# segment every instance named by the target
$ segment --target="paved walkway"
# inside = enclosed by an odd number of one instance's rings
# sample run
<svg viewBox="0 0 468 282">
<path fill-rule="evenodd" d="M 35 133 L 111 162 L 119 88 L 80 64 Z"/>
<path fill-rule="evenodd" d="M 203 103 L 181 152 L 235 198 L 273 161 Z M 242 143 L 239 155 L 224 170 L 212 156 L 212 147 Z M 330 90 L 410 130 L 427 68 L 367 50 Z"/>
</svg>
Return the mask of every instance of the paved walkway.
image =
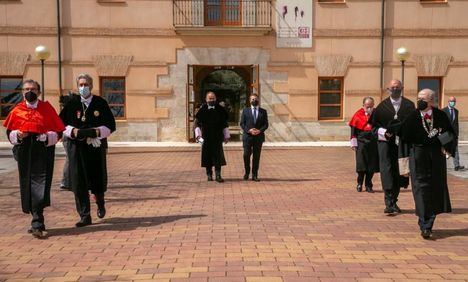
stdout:
<svg viewBox="0 0 468 282">
<path fill-rule="evenodd" d="M 51 205 L 45 212 L 49 238 L 40 241 L 25 233 L 31 217 L 20 212 L 17 174 L 15 170 L 0 174 L 0 280 L 55 281 L 111 281 L 115 280 L 182 281 L 370 281 L 449 280 L 468 281 L 468 180 L 449 175 L 449 184 L 454 212 L 437 217 L 433 241 L 420 239 L 411 191 L 403 189 L 399 203 L 404 213 L 391 217 L 383 215 L 383 196 L 378 175 L 375 179 L 375 194 L 355 192 L 354 154 L 347 148 L 341 147 L 288 148 L 268 148 L 263 151 L 259 184 L 242 180 L 242 152 L 236 147 L 228 148 L 226 154 L 228 165 L 223 172 L 226 182 L 222 184 L 206 181 L 203 171 L 199 166 L 199 149 L 187 147 L 168 150 L 160 148 L 111 148 L 109 156 L 109 191 L 107 195 L 108 214 L 105 219 L 97 220 L 93 206 L 94 225 L 79 229 L 73 227 L 77 220 L 72 193 L 59 191 L 58 184 L 64 157 L 57 157 Z"/>
</svg>

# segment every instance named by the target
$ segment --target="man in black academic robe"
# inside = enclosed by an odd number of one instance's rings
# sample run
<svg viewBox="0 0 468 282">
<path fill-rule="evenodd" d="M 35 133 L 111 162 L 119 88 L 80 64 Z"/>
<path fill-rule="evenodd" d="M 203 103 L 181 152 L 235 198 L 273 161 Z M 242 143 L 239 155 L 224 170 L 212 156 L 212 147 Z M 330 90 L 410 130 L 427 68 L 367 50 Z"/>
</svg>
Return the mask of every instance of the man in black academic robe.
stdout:
<svg viewBox="0 0 468 282">
<path fill-rule="evenodd" d="M 23 96 L 24 100 L 17 104 L 9 114 L 3 124 L 7 128 L 6 132 L 9 140 L 13 145 L 13 154 L 18 166 L 22 212 L 32 214 L 31 228 L 27 231 L 35 237 L 40 238 L 44 237 L 45 225 L 43 211 L 45 207 L 50 206 L 50 191 L 54 166 L 55 150 L 55 145 L 63 132 L 64 126 L 53 107 L 47 102 L 38 99 L 38 94 L 40 90 L 39 84 L 33 80 L 25 80 L 23 83 Z"/>
<path fill-rule="evenodd" d="M 76 209 L 80 216 L 80 221 L 76 223 L 77 228 L 92 224 L 90 209 L 89 190 L 95 195 L 97 207 L 97 216 L 102 219 L 106 214 L 104 194 L 107 189 L 107 168 L 106 157 L 108 145 L 107 144 L 107 137 L 116 130 L 115 120 L 108 104 L 102 97 L 91 94 L 93 83 L 91 77 L 86 74 L 78 75 L 77 84 L 80 96 L 73 96 L 61 111 L 60 116 L 66 126 L 64 133 L 69 139 L 69 170 L 72 189 L 75 194 Z"/>
<path fill-rule="evenodd" d="M 418 95 L 417 110 L 414 110 L 407 118 L 402 127 L 402 139 L 410 144 L 410 170 L 412 186 L 412 190 L 416 207 L 415 212 L 419 219 L 418 222 L 421 232 L 421 236 L 425 239 L 430 238 L 435 218 L 438 213 L 451 212 L 451 205 L 447 183 L 446 160 L 446 154 L 453 154 L 453 130 L 449 120 L 444 112 L 434 107 L 433 108 L 435 92 L 429 89 L 422 89 Z"/>
<path fill-rule="evenodd" d="M 250 172 L 250 158 L 252 155 L 252 181 L 259 181 L 258 174 L 262 145 L 265 140 L 265 130 L 269 127 L 267 111 L 259 106 L 258 96 L 255 94 L 250 95 L 250 107 L 244 108 L 241 117 L 240 126 L 243 131 L 243 147 L 244 151 L 243 156 L 245 173 L 243 179 L 248 180 Z"/>
<path fill-rule="evenodd" d="M 221 167 L 226 165 L 223 148 L 223 142 L 227 143 L 230 137 L 228 125 L 228 115 L 224 108 L 217 103 L 215 93 L 211 92 L 207 92 L 205 99 L 207 104 L 203 104 L 196 114 L 195 127 L 195 134 L 198 142 L 202 143 L 201 162 L 201 166 L 206 168 L 206 173 L 209 182 L 213 180 L 212 174 L 213 175 L 212 169 L 215 168 L 216 180 L 218 182 L 225 182 L 221 175 Z"/>
<path fill-rule="evenodd" d="M 400 213 L 401 211 L 397 204 L 400 188 L 408 186 L 409 178 L 400 176 L 398 164 L 399 154 L 404 153 L 405 144 L 401 141 L 399 136 L 402 123 L 409 114 L 415 110 L 415 104 L 401 95 L 403 87 L 399 80 L 393 79 L 386 91 L 391 95 L 382 101 L 377 107 L 372 117 L 372 124 L 374 133 L 378 135 L 378 146 L 379 162 L 381 181 L 384 193 L 385 208 L 384 212 L 388 214 L 396 213 Z"/>
<path fill-rule="evenodd" d="M 372 127 L 370 123 L 371 118 L 374 111 L 374 99 L 371 97 L 365 97 L 363 100 L 363 107 L 356 111 L 349 123 L 351 130 L 350 146 L 356 153 L 356 171 L 358 175 L 357 180 L 357 187 L 356 185 L 357 192 L 361 192 L 364 184 L 366 192 L 373 193 L 373 184 L 372 180 L 374 173 L 379 172 L 379 161 L 376 136 L 372 131 Z"/>
</svg>

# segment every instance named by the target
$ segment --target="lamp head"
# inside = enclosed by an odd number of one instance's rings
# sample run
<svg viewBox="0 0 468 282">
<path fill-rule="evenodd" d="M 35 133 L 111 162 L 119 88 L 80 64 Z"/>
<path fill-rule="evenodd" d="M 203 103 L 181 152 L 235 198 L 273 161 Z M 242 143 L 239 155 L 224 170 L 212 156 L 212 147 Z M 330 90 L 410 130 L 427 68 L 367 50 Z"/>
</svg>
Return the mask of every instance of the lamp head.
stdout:
<svg viewBox="0 0 468 282">
<path fill-rule="evenodd" d="M 40 45 L 36 47 L 35 51 L 35 55 L 38 60 L 47 60 L 50 56 L 50 52 L 47 47 L 43 46 L 44 45 Z"/>
<path fill-rule="evenodd" d="M 399 47 L 401 48 L 398 48 L 396 52 L 397 56 L 400 61 L 407 61 L 408 57 L 409 59 L 410 54 L 408 50 L 404 47 Z"/>
</svg>

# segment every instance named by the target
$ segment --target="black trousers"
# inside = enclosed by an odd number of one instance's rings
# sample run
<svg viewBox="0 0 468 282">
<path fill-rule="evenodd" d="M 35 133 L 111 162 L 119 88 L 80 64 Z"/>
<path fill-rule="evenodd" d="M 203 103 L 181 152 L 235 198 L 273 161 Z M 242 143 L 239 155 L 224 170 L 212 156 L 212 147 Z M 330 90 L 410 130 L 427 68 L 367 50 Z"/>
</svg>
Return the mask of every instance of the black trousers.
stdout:
<svg viewBox="0 0 468 282">
<path fill-rule="evenodd" d="M 363 185 L 365 179 L 365 187 L 369 187 L 372 188 L 373 186 L 372 180 L 374 173 L 375 172 L 369 172 L 359 171 L 358 173 L 357 182 L 359 185 Z"/>
<path fill-rule="evenodd" d="M 398 198 L 400 191 L 400 179 L 398 163 L 398 146 L 392 142 L 379 141 L 378 146 L 380 173 L 382 186 L 384 193 L 384 198 L 386 206 L 390 207 L 398 202 Z"/>
<path fill-rule="evenodd" d="M 421 217 L 418 218 L 418 224 L 420 228 L 421 231 L 426 230 L 430 230 L 432 231 L 433 226 L 436 216 L 437 215 L 433 215 L 427 218 Z"/>
<path fill-rule="evenodd" d="M 263 145 L 263 141 L 256 138 L 249 138 L 243 140 L 243 147 L 244 151 L 243 155 L 245 172 L 246 176 L 250 174 L 251 165 L 250 167 L 251 160 L 250 160 L 252 155 L 252 175 L 257 176 L 258 174 L 260 160 L 262 145 Z"/>
</svg>

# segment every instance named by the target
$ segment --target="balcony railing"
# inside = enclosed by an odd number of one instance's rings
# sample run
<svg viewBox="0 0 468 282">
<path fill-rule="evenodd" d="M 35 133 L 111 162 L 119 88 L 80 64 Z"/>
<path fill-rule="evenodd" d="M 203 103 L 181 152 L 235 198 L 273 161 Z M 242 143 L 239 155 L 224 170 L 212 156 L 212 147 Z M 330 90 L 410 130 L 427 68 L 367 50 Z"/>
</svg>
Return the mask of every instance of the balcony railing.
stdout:
<svg viewBox="0 0 468 282">
<path fill-rule="evenodd" d="M 175 28 L 218 27 L 242 27 L 265 28 L 271 28 L 272 20 L 272 9 L 271 0 L 173 0 L 173 23 Z"/>
</svg>

